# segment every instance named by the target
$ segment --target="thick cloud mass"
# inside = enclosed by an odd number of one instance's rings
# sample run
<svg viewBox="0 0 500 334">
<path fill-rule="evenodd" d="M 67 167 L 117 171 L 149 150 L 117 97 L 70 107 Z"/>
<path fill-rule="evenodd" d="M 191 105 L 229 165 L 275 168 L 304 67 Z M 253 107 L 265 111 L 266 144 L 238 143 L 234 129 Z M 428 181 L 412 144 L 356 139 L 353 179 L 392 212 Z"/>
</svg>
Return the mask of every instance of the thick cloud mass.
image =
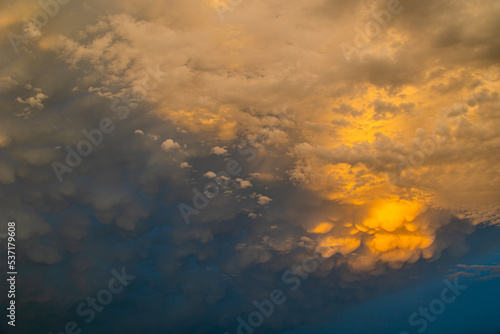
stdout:
<svg viewBox="0 0 500 334">
<path fill-rule="evenodd" d="M 287 0 L 198 0 L 188 1 L 86 0 L 61 3 L 43 26 L 28 21 L 43 9 L 37 2 L 4 0 L 1 4 L 0 39 L 0 221 L 17 221 L 19 333 L 61 331 L 67 321 L 77 321 L 87 333 L 185 333 L 236 332 L 237 318 L 255 310 L 252 301 L 268 298 L 273 289 L 289 290 L 282 280 L 283 271 L 319 253 L 320 265 L 258 331 L 274 333 L 325 322 L 328 316 L 356 303 L 411 284 L 409 268 L 446 257 L 456 258 L 469 252 L 466 240 L 480 226 L 500 224 L 500 99 L 498 93 L 500 78 L 500 2 L 493 0 L 402 1 L 395 12 L 388 11 L 393 1 Z M 124 268 L 137 278 L 87 325 L 74 312 L 79 303 L 108 285 L 112 270 Z M 2 256 L 0 269 L 8 271 Z"/>
</svg>

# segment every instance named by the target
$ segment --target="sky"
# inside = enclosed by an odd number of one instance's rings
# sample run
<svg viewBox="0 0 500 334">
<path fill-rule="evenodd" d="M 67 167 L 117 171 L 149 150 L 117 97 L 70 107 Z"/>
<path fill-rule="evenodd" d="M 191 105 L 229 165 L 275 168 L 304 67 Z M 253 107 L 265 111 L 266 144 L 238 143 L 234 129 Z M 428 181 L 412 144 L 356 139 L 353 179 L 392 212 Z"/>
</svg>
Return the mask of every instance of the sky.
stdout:
<svg viewBox="0 0 500 334">
<path fill-rule="evenodd" d="M 500 2 L 493 0 L 141 0 L 0 0 L 0 269 L 5 282 L 0 285 L 1 333 L 120 333 L 297 334 L 356 333 L 500 334 L 500 95 Z M 15 298 L 9 295 L 13 287 L 8 248 L 15 244 Z M 8 309 L 14 300 L 15 313 Z"/>
</svg>

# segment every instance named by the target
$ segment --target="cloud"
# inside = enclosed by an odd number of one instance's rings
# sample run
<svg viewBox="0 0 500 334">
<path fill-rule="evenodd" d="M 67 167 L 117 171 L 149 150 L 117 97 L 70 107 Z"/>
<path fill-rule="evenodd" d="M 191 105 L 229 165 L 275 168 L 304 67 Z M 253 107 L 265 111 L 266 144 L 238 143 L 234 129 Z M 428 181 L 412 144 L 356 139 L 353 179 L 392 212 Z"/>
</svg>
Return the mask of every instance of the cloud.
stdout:
<svg viewBox="0 0 500 334">
<path fill-rule="evenodd" d="M 213 151 L 211 152 L 217 155 L 223 155 L 227 153 L 227 150 L 221 147 L 215 146 L 217 147 L 213 147 L 211 151 Z"/>
<path fill-rule="evenodd" d="M 165 152 L 177 149 L 180 149 L 180 147 L 179 143 L 176 142 L 171 139 L 166 139 L 161 145 L 162 150 L 167 151 Z"/>
<path fill-rule="evenodd" d="M 259 205 L 264 205 L 269 204 L 272 200 L 272 199 L 266 196 L 262 195 L 258 195 L 257 199 L 258 199 L 257 201 Z"/>
<path fill-rule="evenodd" d="M 454 273 L 450 275 L 451 278 L 460 277 L 460 276 L 467 277 L 472 277 L 477 278 L 481 280 L 487 280 L 495 278 L 500 277 L 500 265 L 467 265 L 459 264 L 456 269 Z"/>
<path fill-rule="evenodd" d="M 206 172 L 203 176 L 206 178 L 215 178 L 216 176 L 216 174 L 214 172 L 210 171 L 208 172 Z"/>
<path fill-rule="evenodd" d="M 43 100 L 48 98 L 49 97 L 42 93 L 37 93 L 36 95 L 28 98 L 24 100 L 22 98 L 18 97 L 17 97 L 16 101 L 22 104 L 27 104 L 31 107 L 35 107 L 40 110 L 44 107 L 43 106 L 42 102 Z"/>
<path fill-rule="evenodd" d="M 42 28 L 23 22 L 41 9 L 38 4 L 24 1 L 9 4 L 0 21 L 0 31 L 5 37 L 10 32 L 36 34 L 15 53 L 8 38 L 1 39 L 0 92 L 0 143 L 1 221 L 16 220 L 18 225 L 18 259 L 26 275 L 21 275 L 19 285 L 28 288 L 18 299 L 25 327 L 36 322 L 38 331 L 60 331 L 78 303 L 105 287 L 110 270 L 126 266 L 138 279 L 87 328 L 89 333 L 110 332 L 236 332 L 237 317 L 251 312 L 253 299 L 264 300 L 274 288 L 283 288 L 282 272 L 318 253 L 323 258 L 320 266 L 263 326 L 262 331 L 285 331 L 322 323 L 332 314 L 341 314 L 347 303 L 357 304 L 412 283 L 410 271 L 428 264 L 422 275 L 435 271 L 444 259 L 465 254 L 481 227 L 500 223 L 500 179 L 498 175 L 499 111 L 498 30 L 500 7 L 497 2 L 457 1 L 405 2 L 404 8 L 363 51 L 363 57 L 347 63 L 338 44 L 355 39 L 357 27 L 365 27 L 373 12 L 387 8 L 387 1 L 244 1 L 220 19 L 212 1 L 103 1 L 69 2 Z M 90 140 L 84 133 L 96 129 L 105 117 L 116 126 L 89 155 L 78 154 L 78 144 Z M 51 165 L 56 161 L 72 169 L 60 184 Z M 186 226 L 179 205 L 191 207 L 191 224 Z M 213 198 L 206 198 L 206 184 L 217 184 Z M 76 165 L 71 150 L 82 160 Z M 458 268 L 470 274 L 473 268 Z"/>
<path fill-rule="evenodd" d="M 237 179 L 235 180 L 239 182 L 240 189 L 241 188 L 243 189 L 251 187 L 253 186 L 251 182 L 249 180 Z"/>
</svg>

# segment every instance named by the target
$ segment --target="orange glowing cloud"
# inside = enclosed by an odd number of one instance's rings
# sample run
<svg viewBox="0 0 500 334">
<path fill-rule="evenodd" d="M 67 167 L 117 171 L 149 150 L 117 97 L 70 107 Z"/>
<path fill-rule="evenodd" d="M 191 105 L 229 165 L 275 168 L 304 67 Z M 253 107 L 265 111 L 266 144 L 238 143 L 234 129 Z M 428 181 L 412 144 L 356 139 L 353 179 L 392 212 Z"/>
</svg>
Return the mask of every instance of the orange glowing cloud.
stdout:
<svg viewBox="0 0 500 334">
<path fill-rule="evenodd" d="M 344 255 L 350 254 L 360 247 L 361 243 L 359 239 L 352 237 L 335 237 L 329 236 L 322 239 L 318 245 L 316 249 L 324 258 L 328 258 L 337 253 Z"/>
<path fill-rule="evenodd" d="M 334 225 L 332 223 L 326 222 L 325 222 L 318 224 L 316 227 L 311 230 L 307 231 L 310 233 L 314 233 L 323 234 L 327 233 L 332 229 Z"/>
</svg>

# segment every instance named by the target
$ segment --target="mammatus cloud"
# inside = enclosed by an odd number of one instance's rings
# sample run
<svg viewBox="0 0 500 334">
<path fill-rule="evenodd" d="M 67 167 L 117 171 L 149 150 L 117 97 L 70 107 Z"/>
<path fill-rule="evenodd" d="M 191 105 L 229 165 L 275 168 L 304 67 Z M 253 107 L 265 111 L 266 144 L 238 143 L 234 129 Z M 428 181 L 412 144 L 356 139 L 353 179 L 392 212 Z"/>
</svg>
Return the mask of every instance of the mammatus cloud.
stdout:
<svg viewBox="0 0 500 334">
<path fill-rule="evenodd" d="M 167 151 L 173 150 L 175 149 L 179 149 L 180 147 L 179 143 L 175 142 L 171 139 L 166 139 L 161 145 L 162 150 Z"/>
<path fill-rule="evenodd" d="M 33 1 L 8 1 L 2 4 L 0 83 L 0 177 L 1 221 L 15 220 L 18 225 L 19 259 L 27 274 L 18 283 L 26 288 L 18 299 L 27 319 L 55 333 L 75 304 L 100 290 L 114 268 L 128 267 L 136 278 L 126 292 L 139 309 L 133 315 L 120 295 L 113 303 L 118 311 L 88 325 L 89 332 L 105 332 L 107 322 L 120 323 L 112 330 L 132 333 L 137 327 L 133 320 L 149 315 L 144 331 L 205 332 L 233 328 L 239 315 L 251 312 L 253 299 L 265 299 L 280 284 L 283 271 L 317 253 L 323 259 L 302 288 L 265 322 L 261 330 L 278 332 L 324 321 L 326 315 L 342 310 L 344 303 L 369 299 L 394 288 L 385 277 L 403 277 L 411 266 L 467 253 L 466 237 L 485 225 L 497 226 L 500 221 L 500 179 L 498 173 L 500 143 L 498 37 L 500 7 L 497 1 L 401 1 L 399 11 L 347 62 L 341 43 L 355 43 L 360 31 L 388 6 L 388 2 L 320 0 L 302 1 L 100 1 L 58 2 L 58 11 L 53 16 Z M 87 155 L 83 144 L 95 129 L 102 129 L 103 119 L 109 129 Z M 25 20 L 42 11 L 50 18 L 45 24 Z M 81 160 L 66 160 L 71 149 Z M 11 32 L 23 39 L 6 38 Z"/>
</svg>

